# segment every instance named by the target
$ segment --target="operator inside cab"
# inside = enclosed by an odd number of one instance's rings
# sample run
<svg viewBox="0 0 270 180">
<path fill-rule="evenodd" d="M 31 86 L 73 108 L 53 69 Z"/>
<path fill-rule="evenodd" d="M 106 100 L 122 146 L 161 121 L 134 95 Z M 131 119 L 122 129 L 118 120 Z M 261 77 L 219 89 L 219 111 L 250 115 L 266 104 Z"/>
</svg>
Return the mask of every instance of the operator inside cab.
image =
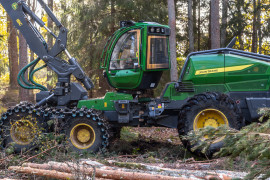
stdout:
<svg viewBox="0 0 270 180">
<path fill-rule="evenodd" d="M 140 33 L 139 30 L 133 30 L 126 33 L 122 36 L 120 38 L 115 46 L 115 47 L 113 51 L 110 63 L 110 68 L 111 70 L 122 69 L 134 69 L 132 68 L 138 67 L 139 44 Z"/>
</svg>

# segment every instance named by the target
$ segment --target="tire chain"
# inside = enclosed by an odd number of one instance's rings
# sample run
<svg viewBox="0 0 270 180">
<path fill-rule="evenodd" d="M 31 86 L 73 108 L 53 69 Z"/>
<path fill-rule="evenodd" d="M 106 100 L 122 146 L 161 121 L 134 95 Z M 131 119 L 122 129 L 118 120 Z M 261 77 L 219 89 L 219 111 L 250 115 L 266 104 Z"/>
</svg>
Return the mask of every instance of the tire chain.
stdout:
<svg viewBox="0 0 270 180">
<path fill-rule="evenodd" d="M 69 109 L 61 109 L 54 107 L 39 107 L 37 108 L 32 104 L 28 102 L 20 102 L 20 103 L 13 107 L 9 108 L 6 112 L 1 115 L 0 122 L 1 132 L 0 138 L 2 138 L 4 121 L 10 116 L 15 113 L 24 112 L 28 113 L 29 115 L 34 114 L 35 114 L 40 117 L 43 117 L 43 122 L 46 116 L 47 117 L 51 117 L 48 119 L 63 119 L 65 120 L 60 122 L 60 130 L 65 130 L 65 129 L 69 123 L 72 118 L 79 117 L 86 117 L 90 119 L 91 116 L 93 121 L 97 121 L 98 125 L 101 129 L 103 142 L 102 141 L 102 146 L 101 151 L 105 151 L 109 144 L 109 137 L 110 139 L 109 130 L 109 124 L 107 120 L 106 121 L 102 113 L 103 112 L 93 109 L 87 109 L 86 107 Z"/>
</svg>

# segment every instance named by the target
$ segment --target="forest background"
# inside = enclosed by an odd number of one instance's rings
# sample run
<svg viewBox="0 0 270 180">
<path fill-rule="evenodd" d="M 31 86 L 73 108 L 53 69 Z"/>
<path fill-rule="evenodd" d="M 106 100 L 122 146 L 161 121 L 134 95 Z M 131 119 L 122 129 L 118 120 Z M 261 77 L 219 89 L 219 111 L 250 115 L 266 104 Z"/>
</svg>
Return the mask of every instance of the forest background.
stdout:
<svg viewBox="0 0 270 180">
<path fill-rule="evenodd" d="M 108 90 L 112 91 L 103 76 L 102 70 L 99 69 L 100 57 L 104 46 L 107 40 L 119 27 L 119 21 L 124 20 L 140 21 L 140 20 L 156 22 L 163 24 L 168 24 L 169 18 L 168 14 L 173 10 L 169 8 L 174 8 L 176 13 L 175 17 L 176 27 L 176 46 L 177 72 L 173 73 L 179 73 L 186 57 L 190 52 L 212 49 L 226 46 L 234 36 L 238 38 L 234 48 L 262 54 L 269 55 L 270 51 L 270 2 L 267 0 L 187 0 L 150 0 L 152 1 L 141 0 L 47 0 L 48 5 L 62 22 L 69 29 L 68 40 L 68 48 L 72 55 L 77 58 L 79 62 L 85 71 L 94 82 L 95 87 L 89 94 L 90 97 L 96 97 L 103 96 Z M 36 55 L 28 48 L 25 40 L 15 28 L 1 5 L 0 7 L 0 97 L 4 106 L 10 106 L 15 104 L 20 101 L 34 101 L 34 97 L 35 91 L 19 88 L 17 81 L 18 72 L 27 64 L 35 59 Z M 44 69 L 35 75 L 35 80 L 50 89 L 55 85 L 56 77 L 54 73 L 48 69 Z M 26 0 L 31 9 L 39 15 L 49 28 L 55 29 L 50 19 L 43 13 L 35 0 Z M 165 83 L 170 81 L 170 75 L 168 71 L 162 78 L 161 82 L 155 91 L 155 95 L 159 95 Z M 40 29 L 47 41 L 49 46 L 54 43 L 53 40 L 44 29 Z M 44 65 L 39 62 L 38 66 Z"/>
</svg>

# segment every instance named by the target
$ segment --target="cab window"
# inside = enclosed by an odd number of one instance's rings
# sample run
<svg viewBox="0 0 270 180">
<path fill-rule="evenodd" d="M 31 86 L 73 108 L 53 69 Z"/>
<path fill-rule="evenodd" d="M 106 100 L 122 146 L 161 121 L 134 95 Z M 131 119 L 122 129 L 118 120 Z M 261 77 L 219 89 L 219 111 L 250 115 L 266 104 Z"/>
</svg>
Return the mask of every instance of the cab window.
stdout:
<svg viewBox="0 0 270 180">
<path fill-rule="evenodd" d="M 130 69 L 133 69 L 139 66 L 139 47 L 140 31 L 138 28 L 137 30 L 133 30 L 129 31 L 122 35 L 116 44 L 113 51 L 110 62 L 110 70 Z"/>
<path fill-rule="evenodd" d="M 169 64 L 168 45 L 168 37 L 164 36 L 148 36 L 148 42 L 147 65 L 147 69 L 164 69 L 169 68 Z"/>
</svg>

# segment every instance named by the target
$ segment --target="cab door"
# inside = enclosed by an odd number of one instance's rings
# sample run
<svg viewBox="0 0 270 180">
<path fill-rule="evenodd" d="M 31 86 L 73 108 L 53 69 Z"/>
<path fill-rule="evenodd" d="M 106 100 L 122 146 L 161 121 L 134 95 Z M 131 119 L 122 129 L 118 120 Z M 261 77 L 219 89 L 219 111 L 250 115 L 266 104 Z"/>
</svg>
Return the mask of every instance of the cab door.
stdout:
<svg viewBox="0 0 270 180">
<path fill-rule="evenodd" d="M 111 85 L 116 88 L 127 89 L 132 89 L 137 87 L 140 81 L 141 73 L 139 70 L 140 66 L 140 48 L 141 30 L 139 29 L 135 29 L 126 32 L 119 38 L 111 51 L 112 51 L 108 70 L 108 78 Z"/>
</svg>

